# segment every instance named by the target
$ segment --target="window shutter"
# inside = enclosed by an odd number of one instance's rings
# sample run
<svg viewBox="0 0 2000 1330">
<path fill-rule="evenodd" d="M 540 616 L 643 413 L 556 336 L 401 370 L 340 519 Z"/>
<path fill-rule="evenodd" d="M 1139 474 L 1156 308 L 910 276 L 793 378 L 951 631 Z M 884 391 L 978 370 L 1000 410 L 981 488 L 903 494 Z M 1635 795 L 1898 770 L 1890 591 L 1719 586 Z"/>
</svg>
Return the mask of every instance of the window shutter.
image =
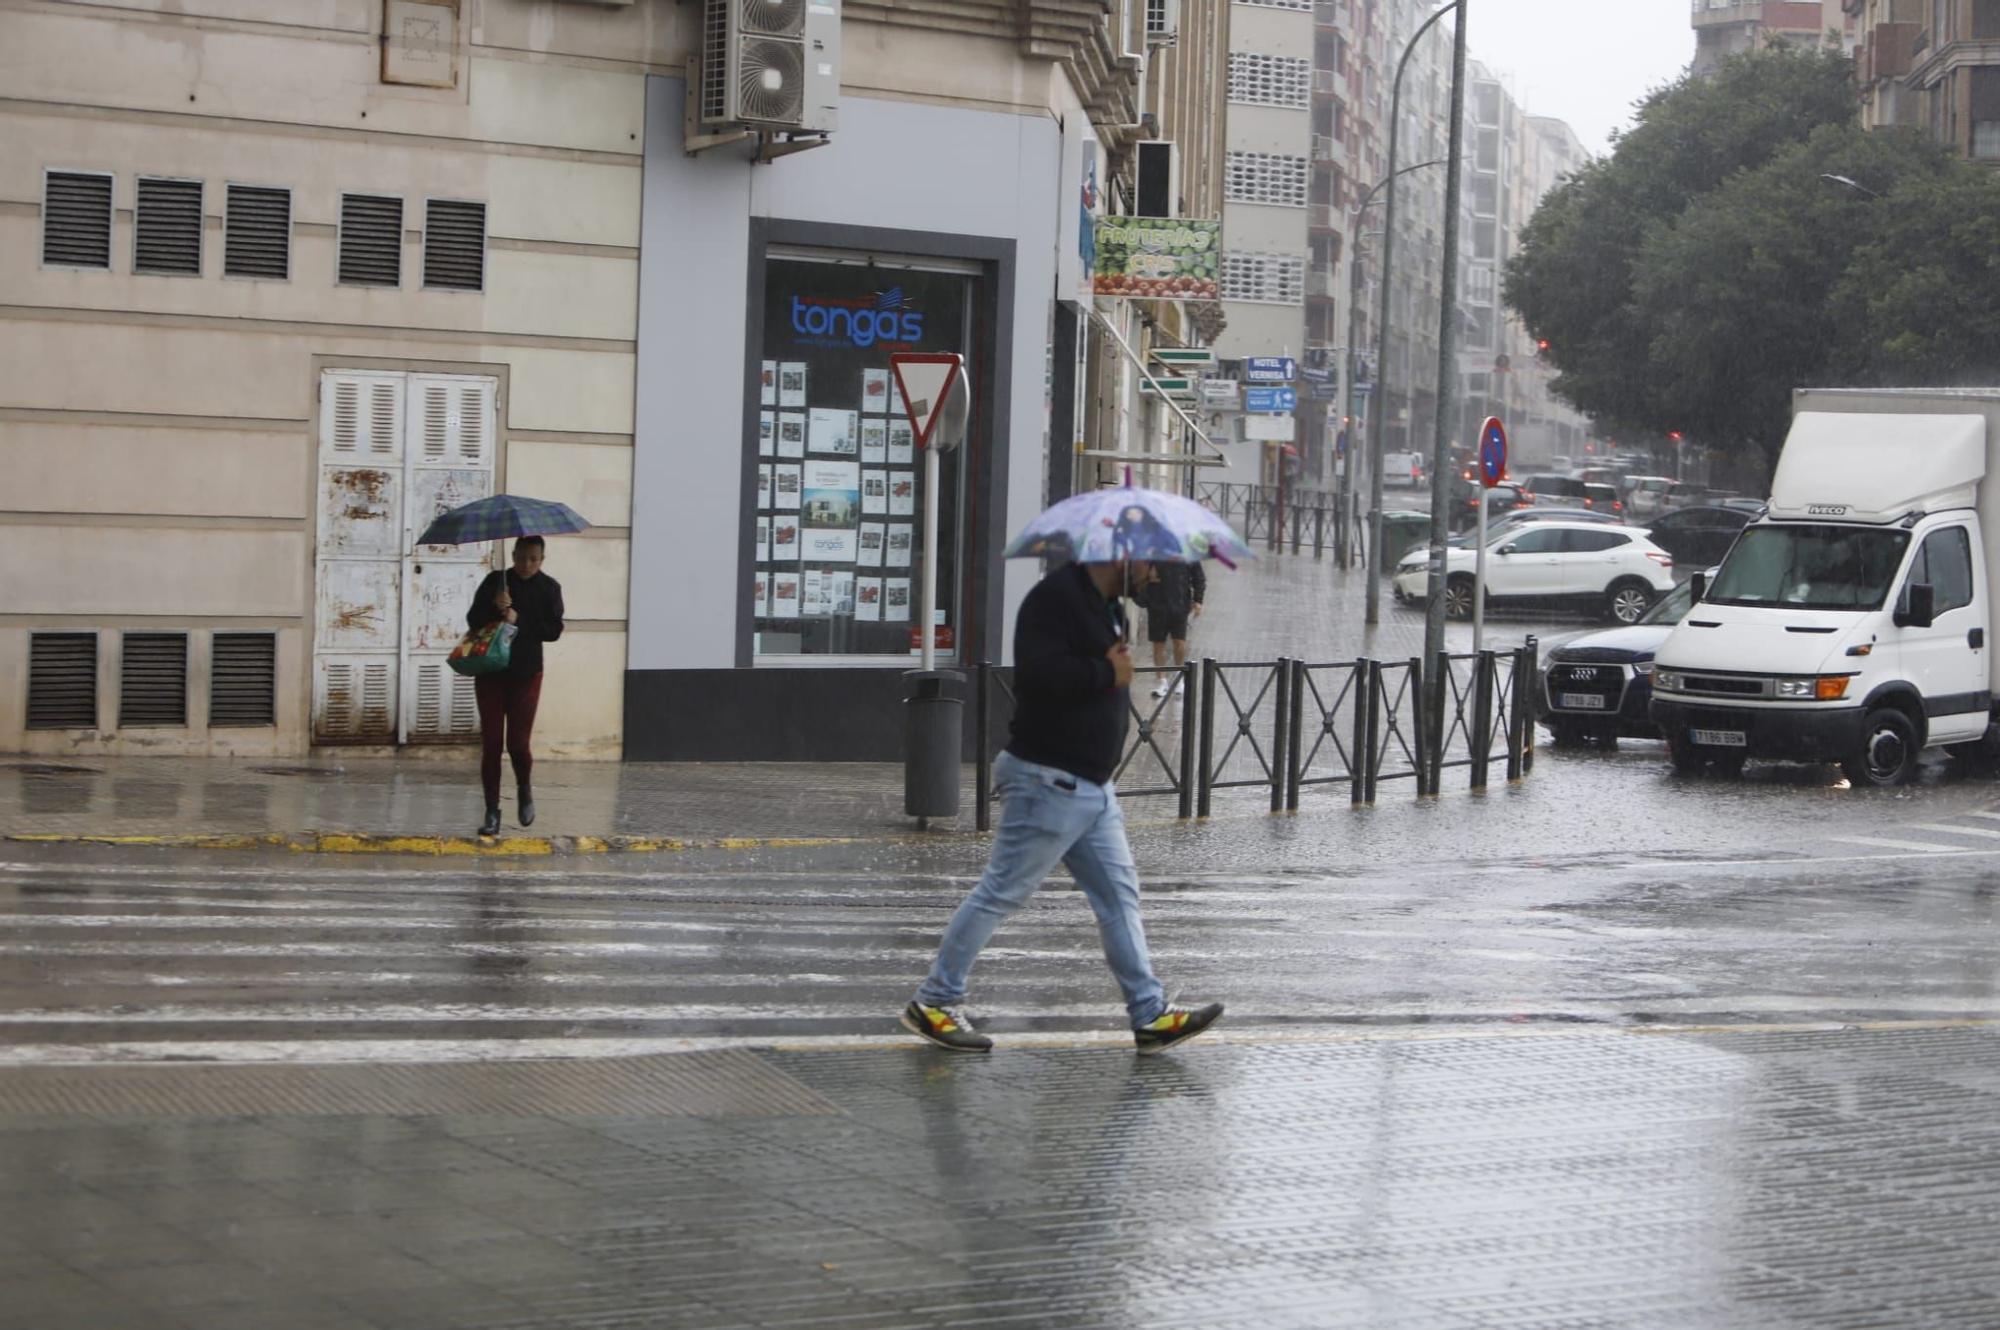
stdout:
<svg viewBox="0 0 2000 1330">
<path fill-rule="evenodd" d="M 202 212 L 203 182 L 140 177 L 137 182 L 133 271 L 140 273 L 199 276 L 201 269 Z"/>
<path fill-rule="evenodd" d="M 113 183 L 111 175 L 51 171 L 45 177 L 42 263 L 49 265 L 109 270 L 110 264 Z"/>
<path fill-rule="evenodd" d="M 30 729 L 97 729 L 97 687 L 98 635 L 93 632 L 31 634 L 26 727 Z"/>
<path fill-rule="evenodd" d="M 483 291 L 486 204 L 482 203 L 432 199 L 427 201 L 424 237 L 424 261 L 423 284 L 426 289 Z"/>
<path fill-rule="evenodd" d="M 405 376 L 328 371 L 322 378 L 321 454 L 325 462 L 380 461 L 397 458 L 401 453 Z"/>
<path fill-rule="evenodd" d="M 275 725 L 276 635 L 268 632 L 242 633 L 216 632 L 211 639 L 209 727 L 263 727 Z"/>
<path fill-rule="evenodd" d="M 289 280 L 289 244 L 291 233 L 291 193 L 289 189 L 234 185 L 227 186 L 224 270 L 226 276 Z"/>
<path fill-rule="evenodd" d="M 497 380 L 485 377 L 412 375 L 410 379 L 411 409 L 410 454 L 425 463 L 466 467 L 491 465 L 495 451 Z"/>
<path fill-rule="evenodd" d="M 123 634 L 119 712 L 119 728 L 185 726 L 186 720 L 187 635 L 183 632 L 127 632 Z"/>
<path fill-rule="evenodd" d="M 346 194 L 342 195 L 338 265 L 338 279 L 341 284 L 392 287 L 400 286 L 403 201 L 396 197 Z"/>
</svg>

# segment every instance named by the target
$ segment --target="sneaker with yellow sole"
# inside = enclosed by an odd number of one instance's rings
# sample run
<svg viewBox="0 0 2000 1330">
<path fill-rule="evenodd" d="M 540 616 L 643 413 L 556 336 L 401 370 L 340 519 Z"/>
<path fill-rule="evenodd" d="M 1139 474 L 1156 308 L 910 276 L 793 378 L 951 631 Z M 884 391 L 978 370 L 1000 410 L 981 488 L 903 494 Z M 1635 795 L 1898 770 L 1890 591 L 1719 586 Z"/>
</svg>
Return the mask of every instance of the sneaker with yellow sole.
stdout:
<svg viewBox="0 0 2000 1330">
<path fill-rule="evenodd" d="M 1222 1003 L 1212 1003 L 1199 1008 L 1170 1006 L 1151 1022 L 1133 1030 L 1137 1052 L 1143 1055 L 1157 1053 L 1196 1037 L 1210 1027 L 1223 1015 L 1224 1007 Z"/>
<path fill-rule="evenodd" d="M 989 1052 L 993 1046 L 992 1039 L 977 1032 L 962 1008 L 926 1005 L 912 1000 L 901 1014 L 901 1024 L 907 1029 L 937 1046 L 956 1052 Z"/>
</svg>

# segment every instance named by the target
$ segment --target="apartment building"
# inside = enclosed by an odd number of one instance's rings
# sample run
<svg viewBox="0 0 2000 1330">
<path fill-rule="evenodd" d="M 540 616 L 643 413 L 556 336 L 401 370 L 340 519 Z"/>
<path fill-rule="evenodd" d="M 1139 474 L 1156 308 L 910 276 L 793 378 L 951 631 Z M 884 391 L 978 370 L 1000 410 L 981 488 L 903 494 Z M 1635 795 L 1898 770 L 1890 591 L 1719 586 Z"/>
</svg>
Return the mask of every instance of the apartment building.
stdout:
<svg viewBox="0 0 2000 1330">
<path fill-rule="evenodd" d="M 1179 209 L 1218 216 L 1223 154 L 1214 133 L 1231 7 L 1220 0 L 1047 0 L 737 6 L 730 0 L 270 0 L 177 0 L 173 5 L 39 4 L 9 8 L 0 64 L 9 92 L 0 144 L 0 453 L 0 557 L 15 574 L 0 597 L 0 749 L 50 754 L 141 752 L 284 756 L 461 743 L 477 734 L 469 688 L 443 666 L 476 583 L 503 549 L 415 545 L 432 513 L 498 490 L 570 503 L 593 527 L 550 542 L 547 569 L 565 586 L 569 631 L 550 647 L 537 748 L 553 756 L 720 759 L 893 757 L 912 640 L 922 474 L 885 384 L 892 349 L 958 350 L 967 357 L 975 402 L 970 438 L 944 467 L 939 639 L 946 661 L 1004 660 L 1011 615 L 1038 570 L 999 559 L 1001 543 L 1048 499 L 1118 463 L 1078 453 L 1146 451 L 1130 360 L 1152 341 L 1197 342 L 1221 328 L 1217 302 L 1093 293 L 1093 221 L 1136 206 L 1138 143 L 1179 134 Z M 1107 358 L 1117 387 L 1107 412 L 1091 392 Z M 795 22 L 821 25 L 805 62 Z"/>
<path fill-rule="evenodd" d="M 1731 0 L 1693 0 L 1692 23 L 1698 40 L 1692 70 L 1698 76 L 1714 73 L 1728 56 L 1754 50 L 1777 40 L 1810 46 L 1827 44 L 1829 30 L 1837 31 L 1844 27 L 1836 10 L 1840 0 Z"/>
<path fill-rule="evenodd" d="M 1847 0 L 1860 36 L 1855 55 L 1857 78 L 1864 96 L 1864 122 L 1872 127 L 1915 126 L 1968 160 L 2000 164 L 2000 0 Z"/>
</svg>

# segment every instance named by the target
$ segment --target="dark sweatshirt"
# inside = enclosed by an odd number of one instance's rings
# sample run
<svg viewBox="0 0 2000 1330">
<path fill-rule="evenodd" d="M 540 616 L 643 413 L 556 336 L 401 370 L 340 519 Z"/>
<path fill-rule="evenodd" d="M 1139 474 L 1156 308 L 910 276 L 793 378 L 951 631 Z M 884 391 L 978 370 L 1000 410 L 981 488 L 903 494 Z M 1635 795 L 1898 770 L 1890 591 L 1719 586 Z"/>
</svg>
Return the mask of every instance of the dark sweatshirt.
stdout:
<svg viewBox="0 0 2000 1330">
<path fill-rule="evenodd" d="M 564 629 L 564 608 L 560 585 L 545 572 L 524 580 L 511 569 L 493 571 L 482 581 L 467 616 L 468 627 L 476 630 L 504 617 L 494 603 L 504 576 L 516 613 L 518 631 L 511 648 L 507 677 L 528 678 L 542 672 L 544 665 L 543 643 L 558 640 Z"/>
<path fill-rule="evenodd" d="M 1206 587 L 1206 575 L 1201 563 L 1163 561 L 1152 565 L 1157 579 L 1134 599 L 1148 610 L 1171 616 L 1186 617 L 1194 606 L 1204 603 Z"/>
<path fill-rule="evenodd" d="M 1021 760 L 1054 767 L 1099 784 L 1110 781 L 1122 753 L 1129 705 L 1126 688 L 1117 686 L 1108 650 L 1126 636 L 1122 608 L 1101 595 L 1082 565 L 1069 564 L 1050 573 L 1027 595 L 1017 616 L 1014 645 L 1016 706 L 1007 750 Z"/>
</svg>

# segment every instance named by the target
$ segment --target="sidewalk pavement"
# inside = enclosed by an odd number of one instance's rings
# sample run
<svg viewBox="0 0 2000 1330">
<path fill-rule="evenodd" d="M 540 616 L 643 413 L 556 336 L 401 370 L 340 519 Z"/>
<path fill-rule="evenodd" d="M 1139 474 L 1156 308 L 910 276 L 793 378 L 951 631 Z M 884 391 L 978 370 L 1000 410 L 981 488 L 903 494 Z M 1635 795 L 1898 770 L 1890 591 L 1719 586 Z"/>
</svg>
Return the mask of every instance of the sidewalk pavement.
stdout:
<svg viewBox="0 0 2000 1330">
<path fill-rule="evenodd" d="M 1101 1046 L 1007 1047 L 987 1058 L 956 1058 L 903 1040 L 810 1050 L 731 1048 L 666 1056 L 506 1064 L 20 1067 L 0 1069 L 0 1330 L 117 1326 L 135 1330 L 365 1330 L 830 1327 L 906 1330 L 962 1325 L 1172 1330 L 1474 1330 L 1959 1327 L 1999 1325 L 2000 1034 L 1970 1022 L 1926 1027 L 1450 1033 L 1207 1042 L 1159 1059 Z"/>
<path fill-rule="evenodd" d="M 535 769 L 536 827 L 521 829 L 509 789 L 501 838 L 484 840 L 474 835 L 482 810 L 475 748 L 456 761 L 438 755 L 351 759 L 323 750 L 308 761 L 235 760 L 214 758 L 0 758 L 0 841 L 92 841 L 214 849 L 277 847 L 297 850 L 508 855 L 806 845 L 915 835 L 915 821 L 903 814 L 903 768 L 893 764 L 641 764 L 541 761 Z M 970 767 L 959 819 L 932 819 L 933 829 L 969 829 L 973 822 Z"/>
</svg>

